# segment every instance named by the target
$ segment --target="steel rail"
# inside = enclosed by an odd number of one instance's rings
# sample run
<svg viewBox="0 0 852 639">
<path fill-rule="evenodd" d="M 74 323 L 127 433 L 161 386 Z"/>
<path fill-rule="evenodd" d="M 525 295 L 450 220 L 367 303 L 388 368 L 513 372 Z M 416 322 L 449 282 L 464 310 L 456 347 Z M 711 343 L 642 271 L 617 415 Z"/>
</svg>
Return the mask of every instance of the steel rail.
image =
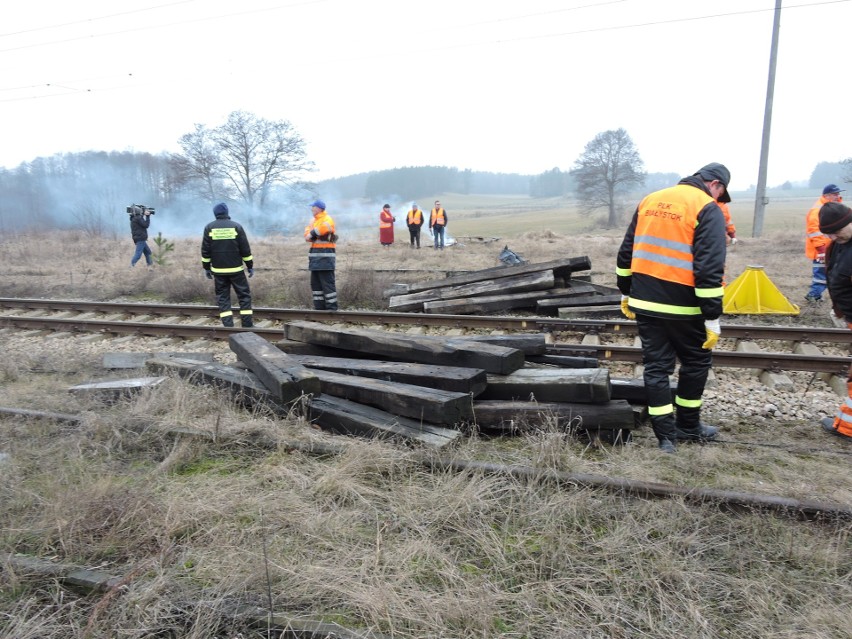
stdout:
<svg viewBox="0 0 852 639">
<path fill-rule="evenodd" d="M 612 334 L 635 335 L 637 331 L 635 321 L 554 318 L 511 316 L 490 316 L 432 314 L 378 311 L 320 311 L 305 309 L 289 309 L 270 307 L 255 307 L 254 314 L 259 318 L 284 322 L 299 320 L 373 324 L 441 326 L 453 328 L 485 328 L 493 330 L 534 331 L 545 332 L 562 331 L 589 334 Z M 218 317 L 218 308 L 214 306 L 177 304 L 151 304 L 15 298 L 0 298 L 0 309 L 19 309 L 86 312 L 187 317 Z M 771 340 L 805 342 L 844 343 L 852 345 L 852 331 L 846 329 L 797 326 L 772 326 L 723 324 L 723 337 L 744 340 Z"/>
<path fill-rule="evenodd" d="M 117 334 L 131 334 L 140 336 L 219 340 L 227 339 L 232 333 L 249 330 L 271 341 L 285 338 L 283 328 L 269 328 L 256 326 L 250 329 L 184 324 L 174 324 L 91 319 L 4 316 L 0 316 L 0 326 L 12 326 L 20 329 Z M 716 350 L 712 361 L 716 367 L 740 368 L 751 368 L 775 371 L 793 371 L 824 372 L 845 376 L 852 362 L 850 357 L 822 355 L 818 356 L 773 352 L 759 353 L 736 352 Z M 599 360 L 637 363 L 642 361 L 641 348 L 632 346 L 598 345 L 558 343 L 547 346 L 547 354 L 560 355 L 594 357 Z"/>
</svg>

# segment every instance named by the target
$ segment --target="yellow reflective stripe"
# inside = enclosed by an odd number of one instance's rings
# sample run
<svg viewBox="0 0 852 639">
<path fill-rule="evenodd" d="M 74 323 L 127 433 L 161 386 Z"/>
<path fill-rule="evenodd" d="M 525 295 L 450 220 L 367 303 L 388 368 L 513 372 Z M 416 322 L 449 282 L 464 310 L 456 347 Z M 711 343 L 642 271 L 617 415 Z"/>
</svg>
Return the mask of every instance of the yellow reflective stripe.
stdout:
<svg viewBox="0 0 852 639">
<path fill-rule="evenodd" d="M 674 408 L 672 404 L 668 404 L 661 406 L 649 406 L 648 411 L 649 415 L 654 416 L 668 415 L 674 412 Z"/>
<path fill-rule="evenodd" d="M 226 311 L 228 312 L 222 312 L 219 314 L 219 318 L 232 316 L 232 312 L 230 311 Z"/>
<path fill-rule="evenodd" d="M 631 296 L 630 303 L 631 308 L 677 315 L 700 315 L 702 310 L 698 307 L 691 307 L 651 302 L 637 299 Z"/>
<path fill-rule="evenodd" d="M 209 263 L 211 260 L 211 258 L 208 258 L 202 257 L 201 261 L 203 262 L 201 263 Z"/>
<path fill-rule="evenodd" d="M 690 400 L 675 396 L 675 402 L 678 406 L 688 408 L 697 408 L 701 407 L 702 403 L 701 399 L 694 400 Z"/>
<path fill-rule="evenodd" d="M 695 288 L 695 295 L 700 298 L 705 298 L 722 297 L 724 294 L 724 288 L 719 287 L 717 288 L 709 288 L 705 289 L 699 288 Z"/>
<path fill-rule="evenodd" d="M 245 261 L 245 262 L 254 260 L 252 255 L 250 255 L 246 257 L 241 258 Z"/>
<path fill-rule="evenodd" d="M 211 271 L 215 273 L 234 273 L 242 271 L 244 267 L 240 266 L 239 267 L 223 268 L 211 267 Z"/>
<path fill-rule="evenodd" d="M 628 268 L 624 268 L 616 267 L 616 275 L 621 276 L 632 276 L 632 270 Z"/>
<path fill-rule="evenodd" d="M 252 315 L 253 313 L 253 311 L 251 309 L 245 310 L 240 309 L 240 315 Z"/>
<path fill-rule="evenodd" d="M 235 239 L 237 236 L 237 232 L 235 228 L 215 228 L 210 230 L 209 235 L 213 240 L 224 240 Z"/>
</svg>

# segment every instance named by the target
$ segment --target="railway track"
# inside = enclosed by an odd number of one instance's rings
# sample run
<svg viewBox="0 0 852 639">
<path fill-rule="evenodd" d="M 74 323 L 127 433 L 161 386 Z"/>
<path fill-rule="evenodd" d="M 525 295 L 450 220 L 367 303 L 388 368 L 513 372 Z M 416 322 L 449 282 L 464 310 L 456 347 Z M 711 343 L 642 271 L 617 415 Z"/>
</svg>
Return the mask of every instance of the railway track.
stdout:
<svg viewBox="0 0 852 639">
<path fill-rule="evenodd" d="M 194 339 L 222 340 L 241 328 L 230 329 L 215 324 L 218 310 L 215 306 L 176 304 L 148 304 L 57 300 L 0 298 L 0 325 L 23 330 L 39 330 Z M 530 332 L 567 333 L 619 341 L 636 336 L 636 324 L 630 321 L 503 316 L 480 316 L 361 311 L 343 311 L 335 312 L 261 307 L 253 309 L 257 325 L 252 331 L 272 341 L 283 337 L 282 324 L 296 320 L 390 326 L 414 326 Z M 852 344 L 852 331 L 834 328 L 745 325 L 724 325 L 724 340 L 802 343 L 843 348 L 844 354 L 807 354 L 787 352 L 744 352 L 728 350 L 714 350 L 714 367 L 750 368 L 774 371 L 800 371 L 846 375 L 852 360 L 845 352 Z M 582 337 L 576 342 L 557 342 L 548 346 L 548 354 L 590 357 L 605 361 L 640 363 L 642 358 L 640 348 L 622 343 L 582 343 Z"/>
</svg>

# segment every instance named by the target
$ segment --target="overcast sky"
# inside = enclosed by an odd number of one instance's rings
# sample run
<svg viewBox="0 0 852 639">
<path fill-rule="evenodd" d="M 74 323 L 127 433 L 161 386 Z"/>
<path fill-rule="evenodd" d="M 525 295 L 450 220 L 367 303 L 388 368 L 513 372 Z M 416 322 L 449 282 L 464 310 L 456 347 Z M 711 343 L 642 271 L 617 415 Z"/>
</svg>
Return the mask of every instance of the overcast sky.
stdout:
<svg viewBox="0 0 852 639">
<path fill-rule="evenodd" d="M 757 183 L 775 0 L 523 0 L 240 0 L 74 0 L 28 0 L 5 4 L 0 37 L 0 118 L 4 132 L 0 146 L 0 165 L 10 168 L 39 156 L 90 150 L 178 151 L 177 140 L 197 123 L 216 127 L 235 109 L 273 120 L 289 120 L 304 138 L 319 179 L 402 166 L 440 165 L 486 171 L 536 174 L 554 167 L 569 170 L 588 142 L 601 131 L 623 127 L 632 137 L 648 171 L 688 174 L 711 160 L 729 165 L 734 191 Z M 817 162 L 850 158 L 850 71 L 852 0 L 783 0 L 768 173 L 768 185 L 807 179 Z"/>
</svg>

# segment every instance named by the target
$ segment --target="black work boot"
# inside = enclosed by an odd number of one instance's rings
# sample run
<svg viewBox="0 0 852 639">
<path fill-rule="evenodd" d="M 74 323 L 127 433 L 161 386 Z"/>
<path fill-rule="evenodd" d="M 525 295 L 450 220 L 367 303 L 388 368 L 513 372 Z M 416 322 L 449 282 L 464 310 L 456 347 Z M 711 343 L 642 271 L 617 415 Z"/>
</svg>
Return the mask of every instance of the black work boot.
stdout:
<svg viewBox="0 0 852 639">
<path fill-rule="evenodd" d="M 665 453 L 672 454 L 676 452 L 676 447 L 675 420 L 672 414 L 660 416 L 652 416 L 651 421 L 653 430 L 658 440 L 658 446 L 660 451 Z"/>
<path fill-rule="evenodd" d="M 232 317 L 222 317 L 221 320 L 224 327 L 234 327 L 234 322 Z"/>
<path fill-rule="evenodd" d="M 241 321 L 241 326 L 244 328 L 250 328 L 254 326 L 251 318 L 243 318 Z"/>
<path fill-rule="evenodd" d="M 700 442 L 708 441 L 714 439 L 718 433 L 718 428 L 702 423 L 700 419 L 700 407 L 682 407 L 678 406 L 677 411 L 675 435 L 679 441 Z"/>
</svg>

